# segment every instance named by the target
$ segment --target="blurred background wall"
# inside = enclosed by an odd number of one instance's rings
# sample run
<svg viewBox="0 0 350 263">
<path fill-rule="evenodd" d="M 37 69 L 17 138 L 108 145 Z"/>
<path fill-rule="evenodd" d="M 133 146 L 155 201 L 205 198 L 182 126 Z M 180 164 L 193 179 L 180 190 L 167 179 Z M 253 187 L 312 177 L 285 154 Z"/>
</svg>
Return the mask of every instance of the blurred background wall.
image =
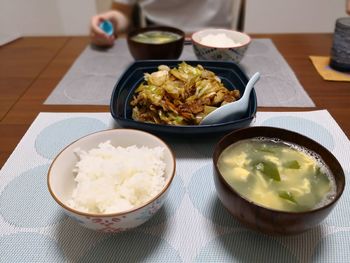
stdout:
<svg viewBox="0 0 350 263">
<path fill-rule="evenodd" d="M 89 18 L 96 13 L 96 0 L 0 0 L 0 34 L 5 34 L 18 33 L 24 36 L 51 35 L 87 35 L 89 31 L 88 24 Z"/>
<path fill-rule="evenodd" d="M 101 12 L 109 9 L 112 0 L 0 0 L 0 36 L 3 35 L 17 33 L 23 36 L 54 35 L 88 35 L 88 26 L 90 17 L 97 12 Z M 333 32 L 336 18 L 345 16 L 345 0 L 246 0 L 246 10 L 244 22 L 245 26 L 243 30 L 249 33 L 270 33 L 293 32 Z M 168 1 L 177 1 L 175 0 L 165 0 Z"/>
<path fill-rule="evenodd" d="M 95 0 L 96 4 L 96 9 L 98 14 L 99 13 L 110 9 L 112 2 L 112 0 Z"/>
<path fill-rule="evenodd" d="M 309 32 L 334 32 L 335 21 L 337 18 L 347 16 L 345 10 L 345 0 L 246 0 L 245 31 L 251 33 L 256 33 Z"/>
</svg>

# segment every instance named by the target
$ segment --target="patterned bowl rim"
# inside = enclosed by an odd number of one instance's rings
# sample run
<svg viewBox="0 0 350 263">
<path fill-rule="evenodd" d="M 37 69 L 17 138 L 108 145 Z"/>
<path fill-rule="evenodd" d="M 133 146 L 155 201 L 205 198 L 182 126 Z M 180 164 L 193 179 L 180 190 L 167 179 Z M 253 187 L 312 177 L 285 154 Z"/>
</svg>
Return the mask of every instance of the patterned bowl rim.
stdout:
<svg viewBox="0 0 350 263">
<path fill-rule="evenodd" d="M 129 129 L 122 128 L 118 129 L 109 129 L 95 132 L 84 136 L 74 141 L 68 145 L 63 149 L 57 155 L 50 165 L 47 175 L 47 183 L 48 189 L 51 195 L 56 202 L 58 204 L 65 210 L 66 210 L 73 214 L 90 217 L 92 218 L 97 217 L 101 218 L 110 217 L 121 216 L 129 214 L 138 211 L 151 204 L 161 197 L 169 188 L 175 176 L 176 170 L 176 160 L 175 155 L 171 148 L 165 141 L 158 137 L 150 133 L 144 131 L 133 129 Z M 61 200 L 55 193 L 51 186 L 51 180 L 50 182 L 51 174 L 51 170 L 59 156 L 61 156 L 65 152 L 67 148 L 74 144 L 78 141 L 87 137 L 95 135 L 99 133 L 114 132 L 123 131 L 127 131 L 130 130 L 133 132 L 143 133 L 145 136 L 149 136 L 153 137 L 160 142 L 161 145 L 169 150 L 171 157 L 173 168 L 170 175 L 162 189 L 153 197 L 146 202 L 140 205 L 125 211 L 112 213 L 107 213 L 103 214 L 101 213 L 97 213 L 83 212 L 76 209 L 70 207 Z"/>
<path fill-rule="evenodd" d="M 240 48 L 246 46 L 248 46 L 251 42 L 252 40 L 250 36 L 246 33 L 234 30 L 221 28 L 206 28 L 208 29 L 204 29 L 194 32 L 191 36 L 191 41 L 196 45 L 208 48 L 223 49 L 221 50 L 236 48 Z M 194 36 L 204 31 L 208 31 L 206 30 L 213 30 L 233 32 L 237 34 L 243 35 L 247 37 L 248 39 L 247 41 L 239 45 L 230 46 L 224 47 L 218 47 L 206 45 L 202 44 L 194 39 Z"/>
</svg>

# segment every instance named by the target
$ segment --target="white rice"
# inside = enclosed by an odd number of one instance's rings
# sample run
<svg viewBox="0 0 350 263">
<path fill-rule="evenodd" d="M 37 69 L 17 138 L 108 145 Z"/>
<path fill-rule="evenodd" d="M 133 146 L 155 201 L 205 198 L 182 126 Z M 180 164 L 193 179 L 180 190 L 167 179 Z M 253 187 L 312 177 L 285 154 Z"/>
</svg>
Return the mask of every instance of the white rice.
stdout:
<svg viewBox="0 0 350 263">
<path fill-rule="evenodd" d="M 233 47 L 237 46 L 241 44 L 240 42 L 237 42 L 230 38 L 225 34 L 224 33 L 221 33 L 217 34 L 209 34 L 201 38 L 200 43 L 204 45 L 215 47 Z"/>
<path fill-rule="evenodd" d="M 144 204 L 158 194 L 163 188 L 165 184 L 165 175 L 164 148 L 160 147 L 151 148 L 131 146 L 126 148 L 112 146 L 109 140 L 99 144 L 97 148 L 92 149 L 88 152 L 79 150 L 76 152 L 79 158 L 74 170 L 76 174 L 75 180 L 77 183 L 72 195 L 72 199 L 67 202 L 69 206 L 79 211 L 103 214 L 121 212 Z"/>
</svg>

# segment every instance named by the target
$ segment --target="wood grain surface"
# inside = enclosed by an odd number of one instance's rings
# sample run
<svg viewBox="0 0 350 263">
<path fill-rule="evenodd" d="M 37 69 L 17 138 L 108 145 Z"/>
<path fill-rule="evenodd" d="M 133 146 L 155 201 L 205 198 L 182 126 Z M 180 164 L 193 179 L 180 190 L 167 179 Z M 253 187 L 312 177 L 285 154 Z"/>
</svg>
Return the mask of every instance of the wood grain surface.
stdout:
<svg viewBox="0 0 350 263">
<path fill-rule="evenodd" d="M 0 168 L 4 164 L 24 134 L 39 112 L 109 112 L 109 106 L 69 105 L 44 105 L 43 103 L 62 78 L 79 55 L 89 43 L 89 37 L 25 37 L 1 47 L 0 49 Z M 350 136 L 350 82 L 336 82 L 323 80 L 317 72 L 309 59 L 309 55 L 329 56 L 332 43 L 332 34 L 261 34 L 259 35 L 251 35 L 255 38 L 271 38 L 279 51 L 287 61 L 295 73 L 301 84 L 316 104 L 316 108 L 259 108 L 258 111 L 295 111 L 321 109 L 327 109 L 335 119 L 348 137 Z"/>
</svg>

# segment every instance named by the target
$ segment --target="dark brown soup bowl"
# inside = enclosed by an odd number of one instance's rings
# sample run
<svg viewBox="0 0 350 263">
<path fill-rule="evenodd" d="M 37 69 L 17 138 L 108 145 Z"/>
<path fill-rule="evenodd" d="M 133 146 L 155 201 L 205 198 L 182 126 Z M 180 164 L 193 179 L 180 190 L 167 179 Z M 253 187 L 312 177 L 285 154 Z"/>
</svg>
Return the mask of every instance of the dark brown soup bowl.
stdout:
<svg viewBox="0 0 350 263">
<path fill-rule="evenodd" d="M 240 129 L 232 132 L 223 137 L 217 144 L 214 150 L 213 158 L 214 172 L 214 180 L 216 189 L 218 196 L 222 203 L 234 217 L 247 227 L 260 232 L 273 235 L 280 235 L 295 234 L 303 232 L 316 226 L 323 220 L 324 220 L 334 207 L 342 194 L 345 186 L 345 178 L 343 169 L 335 157 L 324 147 L 315 141 L 298 133 L 283 129 L 270 127 L 247 127 L 249 128 Z M 334 176 L 336 185 L 336 194 L 334 199 L 326 205 L 313 210 L 302 212 L 288 212 L 271 209 L 261 206 L 243 197 L 237 192 L 225 181 L 218 168 L 218 159 L 224 149 L 232 144 L 241 140 L 253 138 L 255 137 L 276 138 L 288 142 L 302 146 L 320 155 L 323 160 L 332 172 Z"/>
<path fill-rule="evenodd" d="M 131 54 L 134 58 L 136 60 L 163 59 L 178 59 L 182 52 L 184 44 L 185 34 L 182 30 L 176 28 L 165 26 L 149 26 L 151 27 L 139 28 L 134 30 L 129 33 L 127 37 L 127 41 L 129 50 Z M 180 36 L 180 38 L 176 40 L 169 42 L 160 44 L 150 43 L 143 43 L 133 40 L 133 37 L 140 33 L 144 33 L 149 31 L 162 31 L 174 33 Z"/>
</svg>

